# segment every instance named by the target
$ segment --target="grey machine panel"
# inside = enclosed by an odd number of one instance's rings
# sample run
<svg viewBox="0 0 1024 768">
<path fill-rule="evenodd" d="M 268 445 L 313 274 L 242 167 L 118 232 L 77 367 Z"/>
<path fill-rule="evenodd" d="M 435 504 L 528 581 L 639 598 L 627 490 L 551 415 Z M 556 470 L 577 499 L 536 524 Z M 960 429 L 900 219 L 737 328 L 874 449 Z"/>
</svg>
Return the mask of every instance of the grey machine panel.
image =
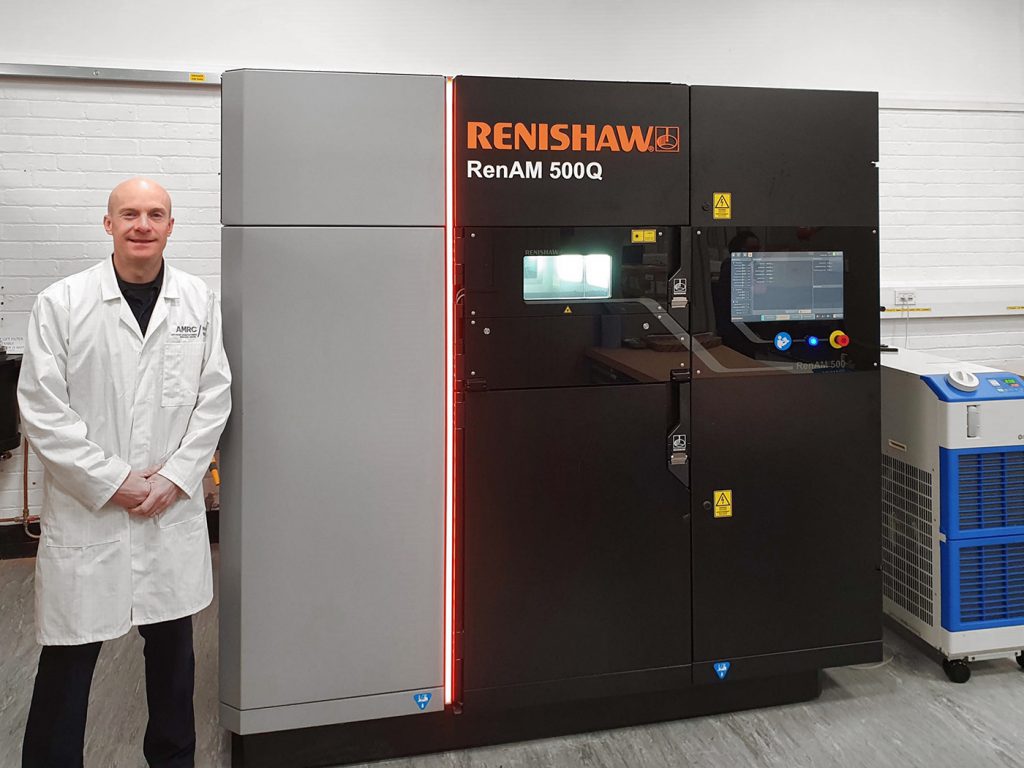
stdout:
<svg viewBox="0 0 1024 768">
<path fill-rule="evenodd" d="M 222 295 L 226 344 L 234 375 L 234 410 L 221 444 L 223 469 L 220 576 L 220 722 L 234 733 L 244 734 L 442 710 L 444 623 L 445 280 L 443 138 L 444 80 L 439 77 L 240 71 L 225 73 L 223 91 L 223 220 Z"/>
<path fill-rule="evenodd" d="M 239 713 L 221 711 L 245 733 L 246 710 L 319 703 L 300 724 L 286 711 L 278 721 L 259 713 L 268 730 L 315 724 L 339 709 L 335 700 L 401 693 L 389 714 L 418 713 L 412 694 L 443 687 L 444 415 L 444 326 L 423 321 L 444 314 L 443 230 L 426 228 L 227 228 L 223 240 L 223 282 L 226 341 L 236 378 L 234 414 L 222 443 L 224 485 L 222 508 L 222 703 Z M 357 708 L 338 714 L 344 719 L 362 719 Z M 380 704 L 363 700 L 376 718 Z"/>
<path fill-rule="evenodd" d="M 224 225 L 432 226 L 444 224 L 444 78 L 437 76 L 423 76 L 253 70 L 225 71 L 222 82 L 222 221 Z"/>
</svg>

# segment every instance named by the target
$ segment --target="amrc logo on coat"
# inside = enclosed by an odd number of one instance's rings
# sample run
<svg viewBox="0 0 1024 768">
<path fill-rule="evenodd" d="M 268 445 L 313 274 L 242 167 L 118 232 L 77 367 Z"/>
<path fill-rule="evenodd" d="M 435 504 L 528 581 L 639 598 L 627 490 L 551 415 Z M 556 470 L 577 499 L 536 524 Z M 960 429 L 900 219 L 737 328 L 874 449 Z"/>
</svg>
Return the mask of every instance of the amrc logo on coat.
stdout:
<svg viewBox="0 0 1024 768">
<path fill-rule="evenodd" d="M 207 326 L 205 324 L 201 325 L 198 322 L 174 323 L 169 335 L 173 339 L 185 340 L 186 339 L 198 339 L 206 335 Z"/>
</svg>

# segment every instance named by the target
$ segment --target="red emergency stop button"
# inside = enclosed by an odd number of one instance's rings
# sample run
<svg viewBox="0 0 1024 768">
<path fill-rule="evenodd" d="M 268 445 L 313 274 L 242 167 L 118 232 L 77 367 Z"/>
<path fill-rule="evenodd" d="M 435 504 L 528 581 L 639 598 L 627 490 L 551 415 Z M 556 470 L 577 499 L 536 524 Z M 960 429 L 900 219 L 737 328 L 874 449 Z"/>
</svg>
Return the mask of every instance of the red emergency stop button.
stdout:
<svg viewBox="0 0 1024 768">
<path fill-rule="evenodd" d="M 841 330 L 835 330 L 830 336 L 829 341 L 831 346 L 836 349 L 840 349 L 849 345 L 850 341 L 849 336 Z"/>
</svg>

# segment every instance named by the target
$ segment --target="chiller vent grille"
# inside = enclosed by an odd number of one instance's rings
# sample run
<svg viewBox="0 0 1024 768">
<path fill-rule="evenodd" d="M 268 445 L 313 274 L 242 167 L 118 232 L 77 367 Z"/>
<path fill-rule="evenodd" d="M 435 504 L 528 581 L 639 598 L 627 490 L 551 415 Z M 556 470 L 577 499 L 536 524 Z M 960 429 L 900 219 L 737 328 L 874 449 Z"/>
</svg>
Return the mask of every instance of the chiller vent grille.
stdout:
<svg viewBox="0 0 1024 768">
<path fill-rule="evenodd" d="M 975 622 L 1017 620 L 1024 619 L 1024 542 L 962 547 L 960 551 L 960 621 L 964 623 Z"/>
<path fill-rule="evenodd" d="M 1024 451 L 1007 452 L 967 453 L 959 455 L 959 526 L 962 531 L 1000 528 L 1024 525 Z"/>
<path fill-rule="evenodd" d="M 934 592 L 933 563 L 932 484 L 931 473 L 887 455 L 882 456 L 883 570 L 883 594 L 896 604 L 929 625 L 933 625 L 933 596 Z"/>
</svg>

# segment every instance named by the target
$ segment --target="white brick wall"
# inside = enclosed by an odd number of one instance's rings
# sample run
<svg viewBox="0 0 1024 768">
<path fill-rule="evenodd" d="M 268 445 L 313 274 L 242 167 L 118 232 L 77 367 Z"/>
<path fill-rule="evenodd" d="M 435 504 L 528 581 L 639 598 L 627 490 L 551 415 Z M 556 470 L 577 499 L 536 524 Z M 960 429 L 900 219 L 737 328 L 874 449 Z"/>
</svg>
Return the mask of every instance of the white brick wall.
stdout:
<svg viewBox="0 0 1024 768">
<path fill-rule="evenodd" d="M 882 285 L 911 289 L 940 285 L 962 286 L 965 292 L 973 285 L 1010 285 L 1021 289 L 1019 305 L 1024 305 L 1024 111 L 889 108 L 880 110 L 880 198 Z M 989 317 L 899 317 L 882 321 L 882 341 L 967 360 L 984 361 L 1024 358 L 1024 315 Z"/>
<path fill-rule="evenodd" d="M 882 282 L 926 282 L 932 284 L 972 282 L 1015 282 L 1024 285 L 1024 112 L 949 111 L 885 109 L 880 111 L 880 204 L 884 260 Z"/>
<path fill-rule="evenodd" d="M 0 335 L 19 342 L 36 292 L 55 280 L 109 255 L 109 240 L 100 226 L 109 188 L 136 173 L 153 176 L 172 192 L 176 225 L 168 251 L 169 259 L 219 288 L 219 93 L 218 89 L 80 82 L 32 81 L 0 78 Z M 880 112 L 882 282 L 911 288 L 929 285 L 1005 283 L 1024 286 L 1024 111 L 906 109 L 885 108 Z M 1024 316 L 883 320 L 883 341 L 978 360 L 1024 358 Z M 0 464 L 0 518 L 16 514 L 20 509 L 20 455 Z M 30 505 L 38 510 L 40 469 L 32 458 Z"/>
<path fill-rule="evenodd" d="M 0 337 L 8 341 L 12 351 L 20 351 L 29 313 L 36 294 L 57 279 L 81 270 L 110 255 L 110 240 L 101 226 L 109 191 L 117 182 L 134 175 L 150 175 L 171 191 L 176 223 L 167 251 L 169 262 L 203 278 L 215 289 L 219 289 L 220 257 L 219 197 L 220 95 L 218 88 L 128 85 L 74 81 L 35 81 L 0 78 Z M 0 518 L 20 514 L 22 453 L 18 450 L 13 458 L 0 463 Z M 30 459 L 30 507 L 35 513 L 41 502 L 41 467 L 33 454 Z"/>
</svg>

